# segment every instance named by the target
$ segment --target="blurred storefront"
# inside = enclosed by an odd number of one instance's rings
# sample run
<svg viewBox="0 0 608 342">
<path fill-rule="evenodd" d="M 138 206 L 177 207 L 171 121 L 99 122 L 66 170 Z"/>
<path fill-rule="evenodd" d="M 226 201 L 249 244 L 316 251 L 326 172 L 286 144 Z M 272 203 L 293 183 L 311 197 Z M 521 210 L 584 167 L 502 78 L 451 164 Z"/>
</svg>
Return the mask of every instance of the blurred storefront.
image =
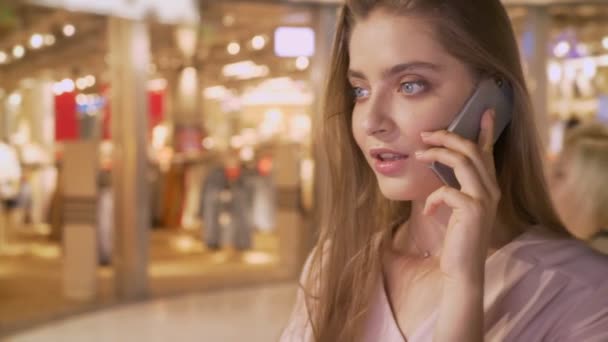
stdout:
<svg viewBox="0 0 608 342">
<path fill-rule="evenodd" d="M 56 262 L 58 273 L 63 273 L 64 293 L 74 298 L 91 299 L 96 291 L 121 293 L 126 285 L 126 297 L 295 278 L 312 244 L 314 232 L 309 216 L 313 203 L 313 162 L 311 132 L 318 108 L 337 7 L 329 2 L 202 1 L 197 3 L 198 21 L 166 22 L 152 13 L 143 24 L 113 17 L 104 5 L 76 6 L 56 7 L 62 1 L 35 1 L 3 6 L 0 24 L 0 138 L 17 153 L 23 173 L 19 195 L 7 221 L 3 221 L 0 261 L 9 263 L 31 254 Z M 83 289 L 87 277 L 92 278 L 91 288 Z M 137 91 L 139 79 L 144 82 L 145 90 Z M 42 240 L 46 253 L 31 250 L 41 246 Z M 131 151 L 141 152 L 143 159 L 130 155 Z M 143 148 L 138 147 L 140 133 L 145 141 Z M 134 46 L 124 44 L 131 38 Z M 140 48 L 141 56 L 131 50 Z"/>
<path fill-rule="evenodd" d="M 520 46 L 529 87 L 535 99 L 535 108 L 539 113 L 540 128 L 547 146 L 550 159 L 560 152 L 565 131 L 571 126 L 579 122 L 590 121 L 598 121 L 608 125 L 608 24 L 608 3 L 601 1 L 507 1 L 508 7 L 517 34 L 520 40 Z"/>
</svg>

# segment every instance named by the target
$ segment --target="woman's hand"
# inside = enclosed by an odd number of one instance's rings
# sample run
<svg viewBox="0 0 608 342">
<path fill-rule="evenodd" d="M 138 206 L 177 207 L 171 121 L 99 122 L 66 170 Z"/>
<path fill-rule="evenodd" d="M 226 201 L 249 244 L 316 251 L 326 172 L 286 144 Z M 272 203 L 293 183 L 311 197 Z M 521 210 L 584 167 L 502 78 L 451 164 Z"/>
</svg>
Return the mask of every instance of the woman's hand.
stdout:
<svg viewBox="0 0 608 342">
<path fill-rule="evenodd" d="M 423 133 L 423 142 L 434 147 L 417 155 L 419 160 L 431 162 L 437 161 L 453 168 L 456 176 L 461 186 L 460 190 L 445 186 L 432 193 L 427 199 L 424 210 L 425 214 L 430 215 L 439 205 L 444 204 L 452 209 L 441 253 L 440 267 L 443 274 L 443 287 L 438 320 L 435 328 L 434 341 L 460 341 L 481 342 L 484 338 L 484 315 L 483 302 L 484 294 L 485 262 L 493 227 L 495 223 L 498 203 L 500 199 L 500 191 L 497 183 L 493 155 L 494 127 L 494 110 L 487 110 L 482 119 L 479 141 L 475 143 L 447 131 L 440 131 L 428 134 Z"/>
<path fill-rule="evenodd" d="M 439 205 L 444 204 L 453 210 L 448 225 L 441 254 L 440 268 L 444 276 L 449 282 L 483 283 L 485 262 L 489 246 L 489 242 L 496 217 L 497 206 L 501 195 L 497 181 L 493 153 L 494 129 L 494 110 L 487 110 L 482 117 L 480 136 L 477 143 L 468 140 L 456 134 L 445 131 L 439 131 L 431 133 L 422 133 L 423 142 L 434 147 L 416 155 L 419 160 L 429 162 L 437 161 L 452 168 L 461 186 L 460 190 L 447 186 L 438 189 L 427 198 L 424 213 L 430 216 Z"/>
</svg>

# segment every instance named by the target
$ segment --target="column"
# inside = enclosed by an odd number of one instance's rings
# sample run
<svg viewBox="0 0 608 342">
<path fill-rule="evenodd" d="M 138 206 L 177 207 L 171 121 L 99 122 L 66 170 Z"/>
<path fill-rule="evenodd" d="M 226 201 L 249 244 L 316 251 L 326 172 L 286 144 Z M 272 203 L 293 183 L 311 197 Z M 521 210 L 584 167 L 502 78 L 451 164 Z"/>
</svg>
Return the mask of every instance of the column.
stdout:
<svg viewBox="0 0 608 342">
<path fill-rule="evenodd" d="M 87 141 L 73 141 L 64 143 L 62 163 L 61 182 L 61 203 L 63 231 L 62 235 L 63 255 L 63 293 L 66 298 L 81 300 L 93 300 L 97 293 L 97 255 L 96 230 L 98 199 L 97 181 L 98 167 L 98 142 L 93 140 Z"/>
<path fill-rule="evenodd" d="M 315 102 L 314 107 L 315 115 L 320 115 L 323 110 L 323 99 L 327 77 L 328 76 L 332 45 L 337 21 L 338 8 L 334 5 L 318 5 L 315 9 L 315 33 L 316 37 L 315 48 L 315 54 L 312 61 L 311 70 L 311 79 L 315 92 Z"/>
<path fill-rule="evenodd" d="M 114 229 L 115 241 L 113 260 L 117 296 L 123 299 L 134 299 L 147 296 L 148 278 L 147 273 L 149 244 L 148 239 L 150 223 L 148 202 L 147 177 L 147 110 L 146 76 L 150 58 L 150 42 L 146 23 L 110 17 L 109 22 L 109 41 L 112 99 L 112 140 L 114 147 L 113 163 Z"/>
<path fill-rule="evenodd" d="M 528 8 L 528 13 L 525 23 L 524 37 L 522 47 L 522 54 L 527 66 L 528 83 L 535 112 L 536 120 L 543 146 L 547 146 L 549 133 L 548 128 L 549 123 L 548 102 L 548 85 L 547 68 L 548 60 L 547 49 L 549 41 L 550 15 L 546 6 L 532 6 Z"/>
<path fill-rule="evenodd" d="M 273 163 L 277 167 L 273 167 L 274 178 L 277 190 L 277 199 L 276 224 L 279 240 L 279 261 L 282 268 L 288 273 L 289 277 L 297 277 L 305 260 L 305 256 L 309 251 L 306 245 L 305 241 L 308 229 L 304 224 L 300 202 L 300 185 L 299 174 L 300 158 L 299 147 L 294 144 L 282 144 L 276 147 Z"/>
</svg>

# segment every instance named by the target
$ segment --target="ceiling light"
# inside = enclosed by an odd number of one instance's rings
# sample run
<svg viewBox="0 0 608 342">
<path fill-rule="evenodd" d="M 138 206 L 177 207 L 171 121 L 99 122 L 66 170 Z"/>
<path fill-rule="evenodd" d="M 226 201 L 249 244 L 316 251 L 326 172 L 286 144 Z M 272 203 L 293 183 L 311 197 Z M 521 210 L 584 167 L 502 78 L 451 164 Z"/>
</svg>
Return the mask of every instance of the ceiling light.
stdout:
<svg viewBox="0 0 608 342">
<path fill-rule="evenodd" d="M 562 41 L 557 44 L 556 45 L 553 51 L 556 57 L 565 57 L 570 51 L 571 47 L 569 43 L 565 41 Z"/>
<path fill-rule="evenodd" d="M 87 88 L 87 83 L 85 78 L 78 78 L 76 81 L 76 86 L 79 90 L 83 90 Z"/>
<path fill-rule="evenodd" d="M 56 40 L 55 36 L 52 34 L 46 34 L 44 37 L 44 42 L 47 46 L 51 46 L 55 44 Z"/>
<path fill-rule="evenodd" d="M 266 41 L 264 37 L 260 35 L 256 35 L 252 40 L 252 46 L 255 50 L 259 50 L 263 49 L 266 44 Z"/>
<path fill-rule="evenodd" d="M 44 43 L 44 39 L 42 35 L 37 33 L 32 35 L 29 42 L 30 46 L 34 49 L 38 49 L 43 46 Z"/>
<path fill-rule="evenodd" d="M 63 91 L 69 93 L 74 91 L 75 87 L 74 81 L 66 78 L 67 79 L 62 80 L 61 83 L 61 84 Z"/>
<path fill-rule="evenodd" d="M 74 35 L 75 33 L 75 28 L 74 26 L 70 24 L 66 24 L 63 28 L 63 33 L 66 37 L 70 37 Z"/>
<path fill-rule="evenodd" d="M 265 65 L 256 65 L 252 60 L 244 61 L 226 65 L 223 67 L 222 72 L 225 77 L 233 77 L 244 80 L 244 79 L 248 79 L 267 76 L 269 73 L 269 68 Z"/>
<path fill-rule="evenodd" d="M 240 45 L 236 42 L 232 42 L 227 46 L 227 50 L 229 54 L 234 55 L 238 54 L 240 51 Z"/>
<path fill-rule="evenodd" d="M 307 69 L 309 67 L 310 63 L 309 59 L 306 57 L 301 56 L 296 59 L 296 67 L 297 69 L 302 71 Z"/>
<path fill-rule="evenodd" d="M 23 57 L 25 53 L 25 48 L 21 45 L 17 45 L 13 48 L 12 52 L 14 57 L 19 59 Z"/>
<path fill-rule="evenodd" d="M 90 87 L 94 86 L 96 82 L 96 78 L 92 75 L 87 75 L 84 79 L 86 83 L 87 86 Z"/>
</svg>

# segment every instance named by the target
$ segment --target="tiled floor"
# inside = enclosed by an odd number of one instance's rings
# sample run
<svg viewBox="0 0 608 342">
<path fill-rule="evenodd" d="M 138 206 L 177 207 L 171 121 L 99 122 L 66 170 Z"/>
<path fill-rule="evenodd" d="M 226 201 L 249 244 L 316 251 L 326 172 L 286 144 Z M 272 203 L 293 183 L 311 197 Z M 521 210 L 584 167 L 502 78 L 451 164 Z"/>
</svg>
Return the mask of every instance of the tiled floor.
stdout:
<svg viewBox="0 0 608 342">
<path fill-rule="evenodd" d="M 75 341 L 190 341 L 229 342 L 233 341 L 262 342 L 276 341 L 289 315 L 295 296 L 296 286 L 292 284 L 281 284 L 272 286 L 186 295 L 123 306 L 103 311 L 81 315 L 70 319 L 49 324 L 6 339 L 11 342 L 56 341 L 66 342 Z"/>
<path fill-rule="evenodd" d="M 66 299 L 63 294 L 61 249 L 58 244 L 41 235 L 26 233 L 24 231 L 12 237 L 10 254 L 0 254 L 0 341 L 5 336 L 46 322 L 69 317 L 73 315 L 116 305 L 119 301 L 114 294 L 113 273 L 111 267 L 99 267 L 97 278 L 97 295 L 92 301 L 78 301 Z M 244 253 L 238 253 L 228 250 L 211 252 L 204 249 L 201 242 L 191 235 L 167 230 L 153 230 L 150 236 L 149 294 L 150 298 L 156 298 L 179 294 L 246 285 L 284 281 L 293 277 L 286 276 L 273 257 L 272 249 L 276 249 L 276 243 L 270 235 L 255 235 L 256 250 Z"/>
</svg>

